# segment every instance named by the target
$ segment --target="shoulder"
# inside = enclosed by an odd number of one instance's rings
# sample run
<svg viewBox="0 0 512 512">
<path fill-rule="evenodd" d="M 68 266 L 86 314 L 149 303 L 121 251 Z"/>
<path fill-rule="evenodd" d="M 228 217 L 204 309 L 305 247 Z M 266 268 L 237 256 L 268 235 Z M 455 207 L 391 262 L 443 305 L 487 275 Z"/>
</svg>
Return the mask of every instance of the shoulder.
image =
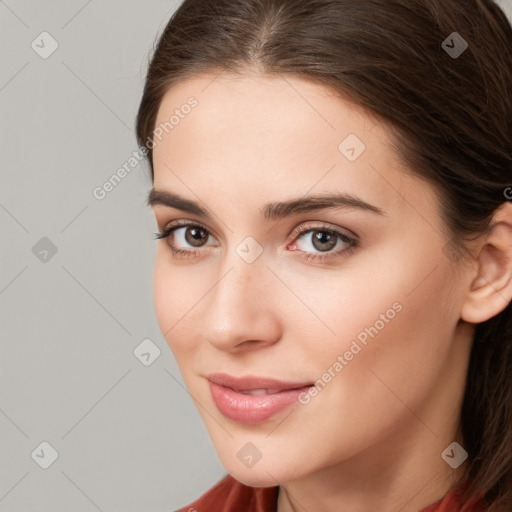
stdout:
<svg viewBox="0 0 512 512">
<path fill-rule="evenodd" d="M 206 492 L 198 499 L 189 505 L 178 510 L 175 512 L 240 512 L 241 509 L 245 512 L 275 512 L 276 508 L 278 487 L 250 487 L 234 479 L 231 475 L 227 475 Z"/>
</svg>

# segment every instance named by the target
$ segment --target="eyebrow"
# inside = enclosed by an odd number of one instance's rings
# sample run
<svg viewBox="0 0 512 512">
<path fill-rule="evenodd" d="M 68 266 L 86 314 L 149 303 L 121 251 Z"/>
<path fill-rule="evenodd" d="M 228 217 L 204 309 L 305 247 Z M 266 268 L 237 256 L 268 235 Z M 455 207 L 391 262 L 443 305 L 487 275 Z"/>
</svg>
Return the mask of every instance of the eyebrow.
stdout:
<svg viewBox="0 0 512 512">
<path fill-rule="evenodd" d="M 301 197 L 279 202 L 269 202 L 259 211 L 266 220 L 277 220 L 290 216 L 318 210 L 331 209 L 360 209 L 380 215 L 386 215 L 384 210 L 350 194 L 334 193 L 326 193 Z M 160 205 L 177 209 L 209 219 L 212 219 L 210 212 L 195 202 L 168 191 L 152 188 L 145 203 L 151 207 Z"/>
</svg>

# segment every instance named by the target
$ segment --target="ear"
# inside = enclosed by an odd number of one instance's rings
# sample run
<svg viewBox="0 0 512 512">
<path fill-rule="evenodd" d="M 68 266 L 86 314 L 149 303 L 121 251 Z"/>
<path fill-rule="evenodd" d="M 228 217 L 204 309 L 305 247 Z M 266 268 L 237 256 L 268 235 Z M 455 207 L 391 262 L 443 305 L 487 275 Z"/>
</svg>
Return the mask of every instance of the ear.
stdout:
<svg viewBox="0 0 512 512">
<path fill-rule="evenodd" d="M 512 202 L 506 202 L 496 210 L 488 230 L 482 237 L 482 242 L 478 244 L 477 271 L 471 283 L 461 311 L 461 318 L 468 322 L 477 324 L 485 321 L 499 314 L 512 301 Z"/>
</svg>

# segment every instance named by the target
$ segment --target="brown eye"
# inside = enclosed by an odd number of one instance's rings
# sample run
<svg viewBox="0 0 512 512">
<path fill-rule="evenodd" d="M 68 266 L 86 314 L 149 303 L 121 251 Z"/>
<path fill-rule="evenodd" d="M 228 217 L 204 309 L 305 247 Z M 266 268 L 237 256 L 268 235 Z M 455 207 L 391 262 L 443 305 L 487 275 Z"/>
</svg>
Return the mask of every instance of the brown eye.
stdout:
<svg viewBox="0 0 512 512">
<path fill-rule="evenodd" d="M 301 251 L 308 252 L 328 252 L 335 248 L 338 249 L 344 245 L 349 246 L 351 239 L 338 232 L 326 229 L 319 229 L 309 229 L 299 234 L 297 245 Z"/>
<path fill-rule="evenodd" d="M 155 235 L 157 239 L 168 239 L 167 243 L 174 253 L 182 255 L 186 254 L 190 256 L 195 252 L 200 252 L 198 249 L 202 250 L 203 246 L 213 245 L 214 237 L 210 234 L 209 230 L 198 224 L 193 223 L 171 225 Z"/>
<path fill-rule="evenodd" d="M 335 233 L 329 231 L 323 230 L 312 231 L 313 234 L 312 239 L 312 244 L 317 250 L 322 251 L 328 251 L 332 249 L 336 245 L 338 237 Z"/>
<path fill-rule="evenodd" d="M 208 233 L 204 230 L 197 226 L 195 227 L 189 227 L 185 228 L 185 238 L 186 242 L 195 247 L 201 247 L 208 239 Z"/>
<path fill-rule="evenodd" d="M 353 237 L 341 231 L 322 225 L 315 226 L 307 223 L 305 226 L 299 226 L 292 232 L 291 236 L 294 241 L 292 244 L 292 251 L 296 251 L 307 261 L 323 262 L 338 257 L 346 256 L 350 255 L 355 248 L 359 246 L 359 242 L 355 235 Z"/>
</svg>

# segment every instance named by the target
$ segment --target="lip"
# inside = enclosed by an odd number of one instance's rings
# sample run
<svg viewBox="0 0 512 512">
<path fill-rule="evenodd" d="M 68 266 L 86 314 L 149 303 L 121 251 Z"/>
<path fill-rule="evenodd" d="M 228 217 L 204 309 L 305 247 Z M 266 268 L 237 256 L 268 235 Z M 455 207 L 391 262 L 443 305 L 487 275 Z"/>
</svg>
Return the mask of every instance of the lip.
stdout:
<svg viewBox="0 0 512 512">
<path fill-rule="evenodd" d="M 208 376 L 210 390 L 212 398 L 220 412 L 229 419 L 246 424 L 255 424 L 265 422 L 275 415 L 298 401 L 299 395 L 314 384 L 307 382 L 287 382 L 263 377 L 249 376 L 237 378 L 226 374 L 217 373 Z M 266 394 L 251 395 L 243 393 L 256 390 L 267 390 Z"/>
</svg>

